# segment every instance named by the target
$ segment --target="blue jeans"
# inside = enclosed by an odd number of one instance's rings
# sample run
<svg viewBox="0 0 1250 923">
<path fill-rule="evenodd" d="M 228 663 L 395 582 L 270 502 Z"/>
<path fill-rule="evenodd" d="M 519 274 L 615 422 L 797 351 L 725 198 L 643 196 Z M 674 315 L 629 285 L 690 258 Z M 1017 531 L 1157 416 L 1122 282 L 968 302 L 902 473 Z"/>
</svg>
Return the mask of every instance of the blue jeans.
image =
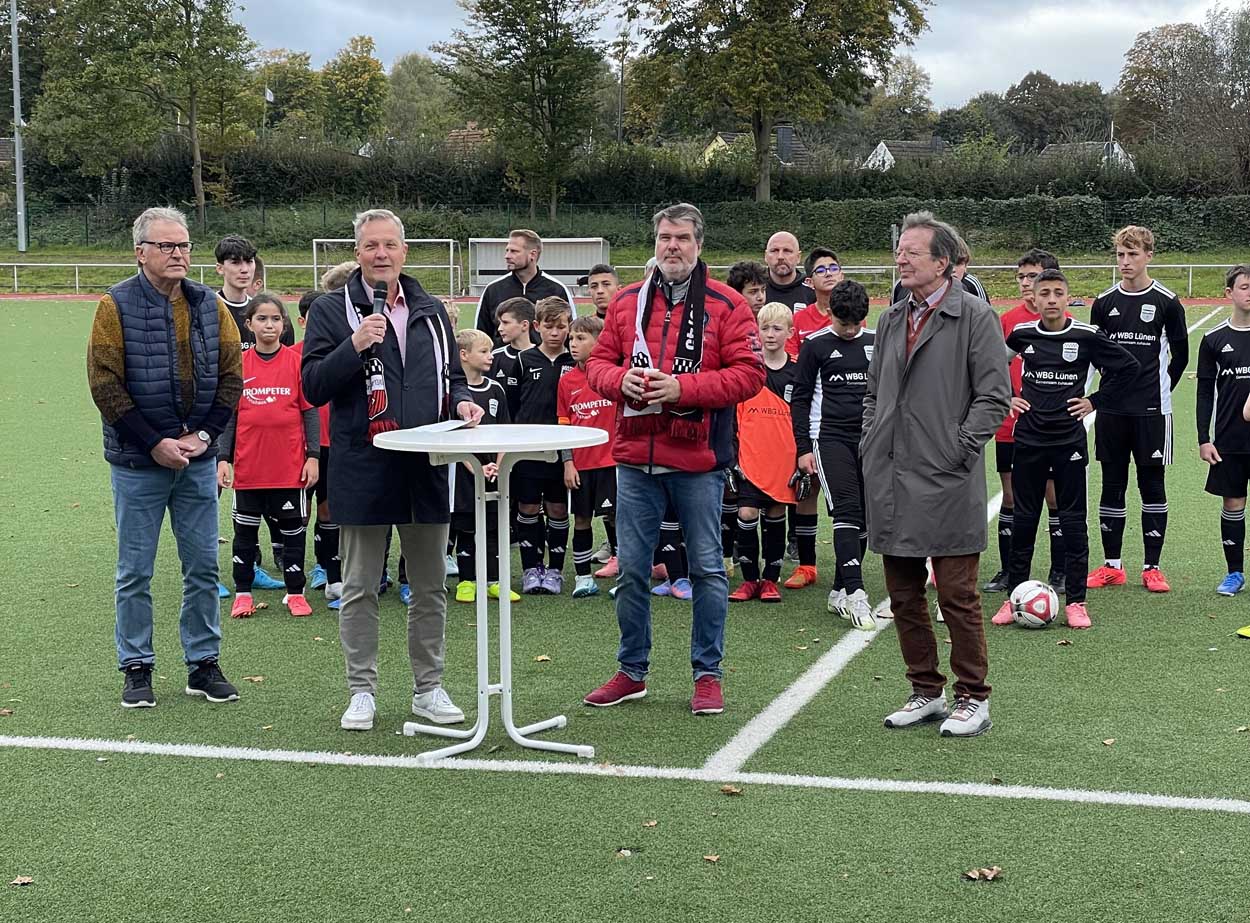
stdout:
<svg viewBox="0 0 1250 923">
<path fill-rule="evenodd" d="M 693 589 L 693 614 L 691 640 L 691 662 L 695 680 L 706 675 L 720 677 L 728 602 L 728 586 L 722 557 L 720 511 L 724 487 L 723 472 L 649 474 L 633 467 L 617 466 L 618 589 L 615 603 L 621 639 L 618 655 L 621 671 L 636 681 L 642 681 L 648 671 L 651 644 L 650 575 L 661 522 L 668 502 L 674 504 L 684 535 Z"/>
<path fill-rule="evenodd" d="M 115 582 L 116 618 L 115 633 L 120 669 L 136 663 L 154 664 L 153 639 L 154 610 L 150 586 L 163 521 L 167 508 L 182 565 L 183 591 L 180 619 L 181 644 L 188 664 L 219 656 L 221 634 L 219 601 L 217 593 L 218 558 L 218 504 L 216 484 L 216 457 L 206 455 L 192 461 L 184 470 L 176 471 L 162 467 L 136 468 L 110 465 L 118 543 L 118 559 Z"/>
</svg>

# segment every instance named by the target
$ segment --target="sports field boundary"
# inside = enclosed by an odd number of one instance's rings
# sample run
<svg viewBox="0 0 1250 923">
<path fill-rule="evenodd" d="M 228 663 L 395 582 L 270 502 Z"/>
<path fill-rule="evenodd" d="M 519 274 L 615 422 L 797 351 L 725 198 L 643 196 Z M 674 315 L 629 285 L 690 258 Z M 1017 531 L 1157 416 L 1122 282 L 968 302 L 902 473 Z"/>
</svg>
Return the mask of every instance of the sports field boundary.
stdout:
<svg viewBox="0 0 1250 923">
<path fill-rule="evenodd" d="M 529 775 L 679 781 L 708 784 L 752 785 L 883 794 L 928 794 L 935 795 L 1250 815 L 1250 801 L 1237 799 L 1176 796 L 1126 791 L 1109 791 L 992 784 L 837 777 L 757 772 L 726 772 L 695 768 L 456 758 L 427 763 L 418 755 L 406 756 L 347 753 L 97 739 L 0 735 L 0 748 L 173 757 L 195 759 L 360 767 L 364 768 L 525 774 Z"/>
</svg>

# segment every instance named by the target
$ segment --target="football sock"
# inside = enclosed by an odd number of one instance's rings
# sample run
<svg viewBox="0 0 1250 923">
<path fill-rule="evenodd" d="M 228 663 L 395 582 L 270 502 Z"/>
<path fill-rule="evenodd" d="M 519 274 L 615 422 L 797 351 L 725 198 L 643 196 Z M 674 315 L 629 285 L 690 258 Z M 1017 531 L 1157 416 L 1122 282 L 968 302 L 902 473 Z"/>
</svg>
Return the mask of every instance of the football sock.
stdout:
<svg viewBox="0 0 1250 923">
<path fill-rule="evenodd" d="M 1120 560 L 1126 516 L 1125 496 L 1127 484 L 1111 484 L 1104 482 L 1098 511 L 1104 556 L 1109 561 Z M 1103 475 L 1106 477 L 1106 468 Z"/>
<path fill-rule="evenodd" d="M 722 557 L 732 559 L 734 554 L 734 545 L 737 516 L 737 510 L 736 501 L 723 501 L 721 511 L 721 533 Z"/>
<path fill-rule="evenodd" d="M 1012 506 L 1003 506 L 1000 510 L 998 521 L 998 546 L 1000 557 L 1000 570 L 1006 571 L 1009 566 L 1011 547 L 1011 543 L 1014 521 L 1014 511 Z"/>
<path fill-rule="evenodd" d="M 547 518 L 547 528 L 546 533 L 548 569 L 558 572 L 562 572 L 565 561 L 569 529 L 569 520 L 567 515 L 560 519 Z"/>
<path fill-rule="evenodd" d="M 736 520 L 736 546 L 737 556 L 736 560 L 741 570 L 744 580 L 754 582 L 760 579 L 759 555 L 760 551 L 758 529 L 759 519 L 745 520 L 739 517 Z M 782 550 L 784 556 L 784 546 Z"/>
<path fill-rule="evenodd" d="M 603 521 L 606 538 L 612 555 L 616 556 L 618 552 L 617 535 L 615 523 L 614 519 L 604 519 Z"/>
<path fill-rule="evenodd" d="M 304 562 L 306 543 L 306 527 L 302 521 L 297 521 L 296 525 L 281 529 L 280 533 L 284 539 L 282 559 L 283 580 L 288 594 L 303 594 L 305 586 Z"/>
<path fill-rule="evenodd" d="M 659 542 L 656 554 L 657 563 L 665 565 L 670 582 L 685 576 L 685 569 L 683 564 L 681 547 L 682 535 L 679 523 L 675 521 L 662 521 L 659 536 Z"/>
<path fill-rule="evenodd" d="M 253 585 L 260 521 L 260 517 L 241 514 L 236 511 L 232 515 L 234 530 L 232 546 L 232 574 L 236 593 L 250 593 Z"/>
<path fill-rule="evenodd" d="M 1105 561 L 1106 566 L 1118 569 L 1123 569 L 1122 559 L 1117 558 L 1113 559 L 1108 558 Z"/>
<path fill-rule="evenodd" d="M 1221 510 L 1220 532 L 1223 549 L 1229 573 L 1243 572 L 1244 566 L 1245 517 L 1245 508 L 1238 510 Z"/>
<path fill-rule="evenodd" d="M 475 567 L 476 545 L 475 536 L 472 531 L 454 531 L 450 533 L 451 543 L 456 550 L 456 559 L 458 571 L 458 581 L 476 581 Z"/>
<path fill-rule="evenodd" d="M 524 570 L 530 570 L 539 566 L 542 558 L 544 541 L 543 530 L 540 520 L 540 513 L 526 514 L 518 510 L 517 517 L 517 531 L 519 539 L 521 563 Z"/>
<path fill-rule="evenodd" d="M 590 576 L 593 551 L 593 530 L 589 527 L 575 527 L 573 534 L 573 558 L 576 576 Z"/>
<path fill-rule="evenodd" d="M 405 556 L 401 554 L 398 561 L 397 570 L 397 576 L 400 584 L 407 584 L 408 582 L 406 567 L 406 560 Z M 450 556 L 454 551 L 454 547 L 449 546 L 445 553 Z"/>
<path fill-rule="evenodd" d="M 765 515 L 763 521 L 763 534 L 762 549 L 764 564 L 762 574 L 763 579 L 776 583 L 779 579 L 786 550 L 786 517 L 784 512 L 781 516 L 774 518 Z M 803 539 L 801 529 L 804 527 L 796 523 L 795 529 L 801 543 Z M 795 515 L 796 520 L 800 518 L 800 514 Z"/>
<path fill-rule="evenodd" d="M 818 517 L 816 513 L 806 514 L 796 512 L 793 517 L 799 557 L 799 564 L 814 567 L 816 566 L 816 546 Z M 769 559 L 766 552 L 764 558 Z"/>
<path fill-rule="evenodd" d="M 1058 511 L 1051 508 L 1048 512 L 1048 521 L 1050 541 L 1050 573 L 1055 574 L 1064 574 L 1066 565 L 1066 546 L 1064 532 Z"/>
<path fill-rule="evenodd" d="M 833 539 L 836 567 L 835 589 L 842 589 L 850 593 L 863 588 L 861 543 L 858 534 L 858 525 L 835 522 L 833 526 Z"/>
<path fill-rule="evenodd" d="M 1142 502 L 1141 518 L 1144 550 L 1144 564 L 1148 567 L 1158 567 L 1167 530 L 1168 512 L 1163 466 L 1156 466 L 1147 468 L 1138 468 L 1138 484 Z"/>
<path fill-rule="evenodd" d="M 338 524 L 318 521 L 315 527 L 320 536 L 319 541 L 315 532 L 314 543 L 319 556 L 318 561 L 325 571 L 328 585 L 342 582 L 340 547 L 340 532 Z"/>
</svg>

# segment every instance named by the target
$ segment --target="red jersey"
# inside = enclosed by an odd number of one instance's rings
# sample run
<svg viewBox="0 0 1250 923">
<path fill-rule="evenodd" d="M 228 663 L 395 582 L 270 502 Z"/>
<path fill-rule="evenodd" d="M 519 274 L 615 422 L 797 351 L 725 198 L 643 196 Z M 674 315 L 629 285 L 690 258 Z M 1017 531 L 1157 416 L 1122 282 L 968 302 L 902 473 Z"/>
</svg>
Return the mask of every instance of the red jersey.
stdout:
<svg viewBox="0 0 1250 923">
<path fill-rule="evenodd" d="M 237 408 L 234 456 L 234 488 L 243 490 L 302 487 L 302 471 L 307 456 L 302 412 L 311 407 L 303 398 L 300 369 L 301 357 L 294 349 L 281 345 L 276 353 L 265 359 L 254 348 L 243 351 L 243 392 Z"/>
<path fill-rule="evenodd" d="M 1032 310 L 1027 304 L 1023 302 L 1000 316 L 1004 341 L 1017 325 L 1036 321 L 1040 318 L 1040 314 Z M 1009 365 L 1009 371 L 1013 396 L 1021 395 L 1023 356 L 1014 356 Z M 1006 418 L 995 435 L 995 442 L 1014 442 L 1013 432 L 1017 417 L 1013 411 Z M 1071 317 L 1070 312 L 1065 311 L 1065 317 Z"/>
<path fill-rule="evenodd" d="M 793 319 L 793 332 L 784 345 L 786 350 L 792 357 L 797 359 L 802 344 L 808 337 L 831 324 L 831 316 L 821 313 L 817 305 L 814 303 L 795 313 Z"/>
<path fill-rule="evenodd" d="M 328 448 L 330 444 L 330 415 L 329 402 L 318 407 L 319 425 L 319 443 L 320 447 Z M 303 341 L 301 340 L 292 347 L 296 352 L 302 356 L 302 349 Z M 325 477 L 324 470 L 320 476 Z"/>
<path fill-rule="evenodd" d="M 571 368 L 559 379 L 557 391 L 557 412 L 558 422 L 563 425 L 594 427 L 605 430 L 609 435 L 609 440 L 600 445 L 573 450 L 573 461 L 576 468 L 580 471 L 612 467 L 616 464 L 612 454 L 614 440 L 616 408 L 613 402 L 601 396 L 591 388 L 583 367 L 578 365 Z"/>
</svg>

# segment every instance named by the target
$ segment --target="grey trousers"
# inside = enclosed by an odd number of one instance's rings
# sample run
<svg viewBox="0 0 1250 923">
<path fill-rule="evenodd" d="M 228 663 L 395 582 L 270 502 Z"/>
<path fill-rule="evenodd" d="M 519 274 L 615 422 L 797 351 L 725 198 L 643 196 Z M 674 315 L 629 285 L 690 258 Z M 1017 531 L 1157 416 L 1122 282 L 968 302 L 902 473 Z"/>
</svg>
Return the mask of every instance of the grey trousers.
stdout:
<svg viewBox="0 0 1250 923">
<path fill-rule="evenodd" d="M 382 573 L 386 540 L 392 526 L 340 526 L 343 589 L 339 613 L 340 640 L 345 656 L 349 693 L 369 692 L 376 695 L 379 628 L 378 589 Z M 412 594 L 407 622 L 409 656 L 413 672 L 415 692 L 422 693 L 441 685 L 444 665 L 446 607 L 445 578 L 445 555 L 449 526 L 445 524 L 406 524 L 397 526 Z"/>
</svg>

